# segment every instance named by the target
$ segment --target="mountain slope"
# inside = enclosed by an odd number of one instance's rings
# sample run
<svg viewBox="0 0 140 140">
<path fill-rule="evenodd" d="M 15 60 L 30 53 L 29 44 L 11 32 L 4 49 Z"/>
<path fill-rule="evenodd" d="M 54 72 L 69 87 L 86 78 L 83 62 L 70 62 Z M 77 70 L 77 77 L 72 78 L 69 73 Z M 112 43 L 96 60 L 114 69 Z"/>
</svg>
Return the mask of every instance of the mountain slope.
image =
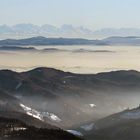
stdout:
<svg viewBox="0 0 140 140">
<path fill-rule="evenodd" d="M 106 116 L 123 110 L 129 106 L 132 107 L 138 104 L 139 102 L 138 98 L 140 97 L 139 93 L 140 89 L 140 73 L 136 71 L 120 71 L 104 73 L 96 74 L 75 74 L 54 69 L 50 68 L 46 68 L 40 67 L 42 68 L 37 68 L 30 71 L 19 73 L 7 70 L 0 70 L 0 89 L 5 92 L 9 95 L 19 100 L 22 104 L 39 112 L 40 113 L 51 114 L 56 116 L 62 121 L 55 121 L 47 118 L 47 122 L 53 125 L 63 128 L 70 128 L 74 125 L 78 125 L 91 120 L 95 120 Z"/>
<path fill-rule="evenodd" d="M 32 139 L 43 140 L 47 139 L 50 140 L 66 140 L 64 139 L 71 140 L 79 140 L 82 138 L 79 138 L 67 132 L 60 129 L 56 129 L 38 128 L 31 126 L 30 126 L 23 122 L 17 119 L 8 118 L 4 118 L 0 117 L 0 139 L 11 140 L 18 140 L 16 139 L 28 140 Z"/>
<path fill-rule="evenodd" d="M 124 111 L 110 116 L 103 119 L 99 120 L 94 123 L 94 128 L 89 132 L 88 133 L 85 137 L 87 139 L 100 139 L 105 138 L 103 139 L 122 140 L 127 140 L 131 139 L 136 140 L 140 138 L 140 132 L 139 134 L 140 124 L 140 109 L 138 106 L 138 108 L 130 110 L 129 109 Z"/>
<path fill-rule="evenodd" d="M 29 139 L 33 138 L 32 139 L 38 138 L 36 139 L 52 139 L 56 140 L 63 139 L 79 139 L 81 138 L 77 138 L 71 134 L 69 134 L 55 126 L 48 120 L 57 121 L 55 122 L 61 121 L 56 115 L 48 112 L 41 112 L 31 108 L 21 103 L 21 101 L 15 97 L 10 95 L 6 92 L 2 91 L 0 91 L 0 139 Z M 36 136 L 31 134 L 33 134 L 36 133 Z"/>
<path fill-rule="evenodd" d="M 32 125 L 38 127 L 52 128 L 58 128 L 56 127 L 55 127 L 48 123 L 47 120 L 47 114 L 46 113 L 46 117 L 42 114 L 42 117 L 39 111 L 38 113 L 37 111 L 26 106 L 22 104 L 20 100 L 13 96 L 8 94 L 7 92 L 1 91 L 0 92 L 0 117 L 13 118 L 18 119 L 22 121 L 28 123 L 26 124 Z M 52 116 L 49 113 L 48 115 L 50 115 L 48 118 Z M 55 118 L 57 117 L 53 115 Z M 46 119 L 44 120 L 45 117 Z M 42 119 L 40 119 L 41 117 Z"/>
</svg>

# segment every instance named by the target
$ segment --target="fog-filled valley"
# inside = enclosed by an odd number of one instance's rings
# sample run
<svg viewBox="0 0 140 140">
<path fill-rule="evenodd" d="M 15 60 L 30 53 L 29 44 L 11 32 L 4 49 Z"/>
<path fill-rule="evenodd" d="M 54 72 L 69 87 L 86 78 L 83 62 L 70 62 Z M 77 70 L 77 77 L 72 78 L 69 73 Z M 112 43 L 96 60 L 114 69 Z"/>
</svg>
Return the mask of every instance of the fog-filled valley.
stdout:
<svg viewBox="0 0 140 140">
<path fill-rule="evenodd" d="M 0 140 L 140 140 L 140 46 L 140 19 L 138 13 L 140 13 L 140 0 L 77 0 L 0 0 L 0 93 Z"/>
<path fill-rule="evenodd" d="M 13 119 L 18 119 L 23 122 L 37 127 L 55 129 L 59 128 L 84 138 L 89 139 L 93 137 L 98 138 L 98 130 L 96 133 L 96 128 L 101 129 L 97 121 L 112 114 L 126 110 L 129 108 L 133 109 L 139 105 L 140 79 L 140 72 L 136 71 L 139 70 L 138 60 L 139 54 L 139 47 L 101 46 L 35 46 L 17 47 L 10 47 L 12 48 L 7 47 L 1 48 L 1 65 L 1 69 L 10 69 L 8 70 L 0 70 L 0 88 L 1 92 L 0 105 L 0 117 L 4 117 Z M 105 134 L 101 130 L 101 136 Z M 132 70 L 134 65 L 136 70 Z M 139 119 L 139 117 L 131 119 Z M 110 119 L 108 123 L 112 123 Z M 76 64 L 78 68 L 75 68 Z M 30 129 L 34 132 L 35 130 Z"/>
<path fill-rule="evenodd" d="M 23 128 L 28 130 L 31 134 L 37 131 L 37 137 L 51 137 L 51 135 L 47 136 L 41 133 L 57 133 L 60 128 L 61 139 L 69 138 L 74 140 L 74 136 L 69 134 L 70 133 L 76 135 L 75 139 L 83 138 L 89 140 L 93 138 L 96 140 L 101 138 L 101 137 L 114 139 L 118 134 L 122 139 L 122 133 L 125 128 L 119 129 L 118 125 L 122 125 L 126 123 L 127 128 L 131 122 L 135 120 L 138 125 L 140 116 L 139 113 L 139 108 L 133 111 L 133 108 L 137 108 L 140 103 L 139 101 L 140 95 L 139 96 L 140 88 L 140 75 L 139 56 L 140 50 L 139 46 L 124 46 L 80 45 L 66 45 L 58 46 L 50 45 L 36 46 L 26 45 L 22 46 L 14 45 L 8 45 L 4 46 L 0 46 L 0 116 L 2 120 L 6 118 L 9 119 L 16 119 L 25 125 L 29 125 Z M 14 123 L 14 130 L 9 137 L 16 137 L 17 125 L 18 124 Z M 19 139 L 29 135 L 26 131 L 22 129 Z M 110 137 L 109 132 L 113 128 L 118 130 Z M 4 135 L 9 135 L 9 132 L 6 127 Z M 120 117 L 125 113 L 129 116 Z M 31 124 L 34 128 L 29 128 Z M 115 113 L 115 117 L 111 115 Z M 134 135 L 130 133 L 130 137 Z M 106 124 L 107 120 L 109 125 Z"/>
<path fill-rule="evenodd" d="M 140 55 L 139 56 L 140 50 L 139 46 L 78 46 L 72 45 L 74 46 L 23 46 L 23 50 L 18 48 L 22 46 L 12 46 L 11 48 L 6 46 L 5 49 L 0 48 L 0 69 L 9 69 L 17 71 L 23 71 L 30 70 L 37 67 L 49 67 L 76 73 L 96 73 L 108 71 L 121 70 L 130 70 L 132 69 L 140 71 L 139 59 Z M 27 48 L 29 49 L 24 49 Z"/>
</svg>

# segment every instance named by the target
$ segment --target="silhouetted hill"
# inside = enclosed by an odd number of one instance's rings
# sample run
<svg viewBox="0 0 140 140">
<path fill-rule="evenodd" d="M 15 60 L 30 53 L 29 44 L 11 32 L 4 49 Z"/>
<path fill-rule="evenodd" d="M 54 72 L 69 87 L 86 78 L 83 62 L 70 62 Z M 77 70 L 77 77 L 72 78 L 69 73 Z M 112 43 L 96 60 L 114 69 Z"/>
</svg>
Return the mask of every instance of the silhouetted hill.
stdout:
<svg viewBox="0 0 140 140">
<path fill-rule="evenodd" d="M 137 71 L 132 70 L 126 71 L 120 70 L 122 71 L 117 71 L 106 73 L 100 73 L 95 76 L 96 78 L 101 79 L 107 81 L 109 81 L 124 84 L 122 83 L 126 84 L 126 82 L 129 83 L 133 83 L 137 84 L 138 81 L 139 83 L 140 73 Z"/>
<path fill-rule="evenodd" d="M 29 48 L 25 47 L 13 46 L 2 46 L 1 48 L 0 46 L 0 50 L 9 51 L 36 51 L 38 50 L 32 47 L 27 47 Z"/>
<path fill-rule="evenodd" d="M 111 45 L 139 45 L 140 43 L 140 37 L 132 36 L 125 37 L 117 36 L 113 36 L 115 37 L 110 37 L 102 40 Z"/>
<path fill-rule="evenodd" d="M 91 45 L 102 44 L 103 42 L 96 40 L 91 40 L 76 38 L 47 38 L 40 36 L 36 37 L 35 37 L 24 39 L 20 39 L 18 40 L 14 39 L 10 39 L 2 40 L 0 41 L 0 45 Z"/>
<path fill-rule="evenodd" d="M 17 119 L 8 118 L 4 118 L 0 117 L 0 139 L 9 140 L 21 140 L 19 139 L 26 140 L 34 139 L 39 140 L 46 140 L 44 139 L 51 140 L 79 140 L 82 138 L 79 138 L 67 132 L 60 129 L 57 129 L 37 128 L 33 126 L 30 126 L 23 122 Z"/>
<path fill-rule="evenodd" d="M 37 37 L 35 37 L 23 39 L 12 39 L 0 40 L 0 45 L 3 46 L 18 46 L 23 45 L 21 46 L 28 45 L 35 45 L 33 46 L 42 45 L 126 45 L 131 46 L 140 45 L 140 37 L 132 37 L 134 36 L 122 37 L 119 36 L 111 37 L 99 40 L 91 40 L 79 38 L 47 38 L 40 36 Z"/>
</svg>

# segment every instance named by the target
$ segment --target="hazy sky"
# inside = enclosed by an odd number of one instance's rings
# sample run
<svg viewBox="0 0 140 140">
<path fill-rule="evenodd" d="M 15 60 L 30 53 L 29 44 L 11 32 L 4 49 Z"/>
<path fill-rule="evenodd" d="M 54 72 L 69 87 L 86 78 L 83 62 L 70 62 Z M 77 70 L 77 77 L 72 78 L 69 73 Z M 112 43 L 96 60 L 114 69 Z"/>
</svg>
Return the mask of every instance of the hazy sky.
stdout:
<svg viewBox="0 0 140 140">
<path fill-rule="evenodd" d="M 19 23 L 31 23 L 39 25 L 46 24 L 50 24 L 54 25 L 59 26 L 63 24 L 73 24 L 74 26 L 78 26 L 82 25 L 89 28 L 93 29 L 97 29 L 107 27 L 113 27 L 117 28 L 124 27 L 140 27 L 140 15 L 139 17 L 140 9 L 140 0 L 0 0 L 0 25 L 2 24 L 6 24 L 11 25 Z"/>
</svg>

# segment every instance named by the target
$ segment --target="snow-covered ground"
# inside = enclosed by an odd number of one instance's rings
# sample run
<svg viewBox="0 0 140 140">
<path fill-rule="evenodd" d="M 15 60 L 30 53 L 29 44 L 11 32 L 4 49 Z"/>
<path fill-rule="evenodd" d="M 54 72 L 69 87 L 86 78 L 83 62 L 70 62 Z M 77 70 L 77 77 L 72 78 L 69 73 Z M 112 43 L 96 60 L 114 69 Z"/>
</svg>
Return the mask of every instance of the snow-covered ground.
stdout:
<svg viewBox="0 0 140 140">
<path fill-rule="evenodd" d="M 78 136 L 82 136 L 84 135 L 80 132 L 73 130 L 68 130 L 66 131 L 74 135 Z"/>
<path fill-rule="evenodd" d="M 31 108 L 26 106 L 22 104 L 20 104 L 20 105 L 28 115 L 33 117 L 42 121 L 44 121 L 43 117 L 40 112 L 36 111 L 37 110 L 31 109 Z"/>
<path fill-rule="evenodd" d="M 58 122 L 62 121 L 61 120 L 59 117 L 52 113 L 46 112 L 42 112 L 41 115 L 42 113 L 43 117 L 51 118 L 51 120 Z"/>
<path fill-rule="evenodd" d="M 94 125 L 94 123 L 90 123 L 92 124 L 89 124 L 81 126 L 81 128 L 85 130 L 85 131 L 89 131 L 93 129 Z"/>
<path fill-rule="evenodd" d="M 92 108 L 97 106 L 94 104 L 89 104 L 89 106 Z"/>
<path fill-rule="evenodd" d="M 31 116 L 42 121 L 44 121 L 45 118 L 47 118 L 51 120 L 51 121 L 60 122 L 61 120 L 59 117 L 52 113 L 46 112 L 40 112 L 36 110 L 24 105 L 25 104 L 21 104 L 19 105 L 23 108 L 27 115 Z"/>
</svg>

